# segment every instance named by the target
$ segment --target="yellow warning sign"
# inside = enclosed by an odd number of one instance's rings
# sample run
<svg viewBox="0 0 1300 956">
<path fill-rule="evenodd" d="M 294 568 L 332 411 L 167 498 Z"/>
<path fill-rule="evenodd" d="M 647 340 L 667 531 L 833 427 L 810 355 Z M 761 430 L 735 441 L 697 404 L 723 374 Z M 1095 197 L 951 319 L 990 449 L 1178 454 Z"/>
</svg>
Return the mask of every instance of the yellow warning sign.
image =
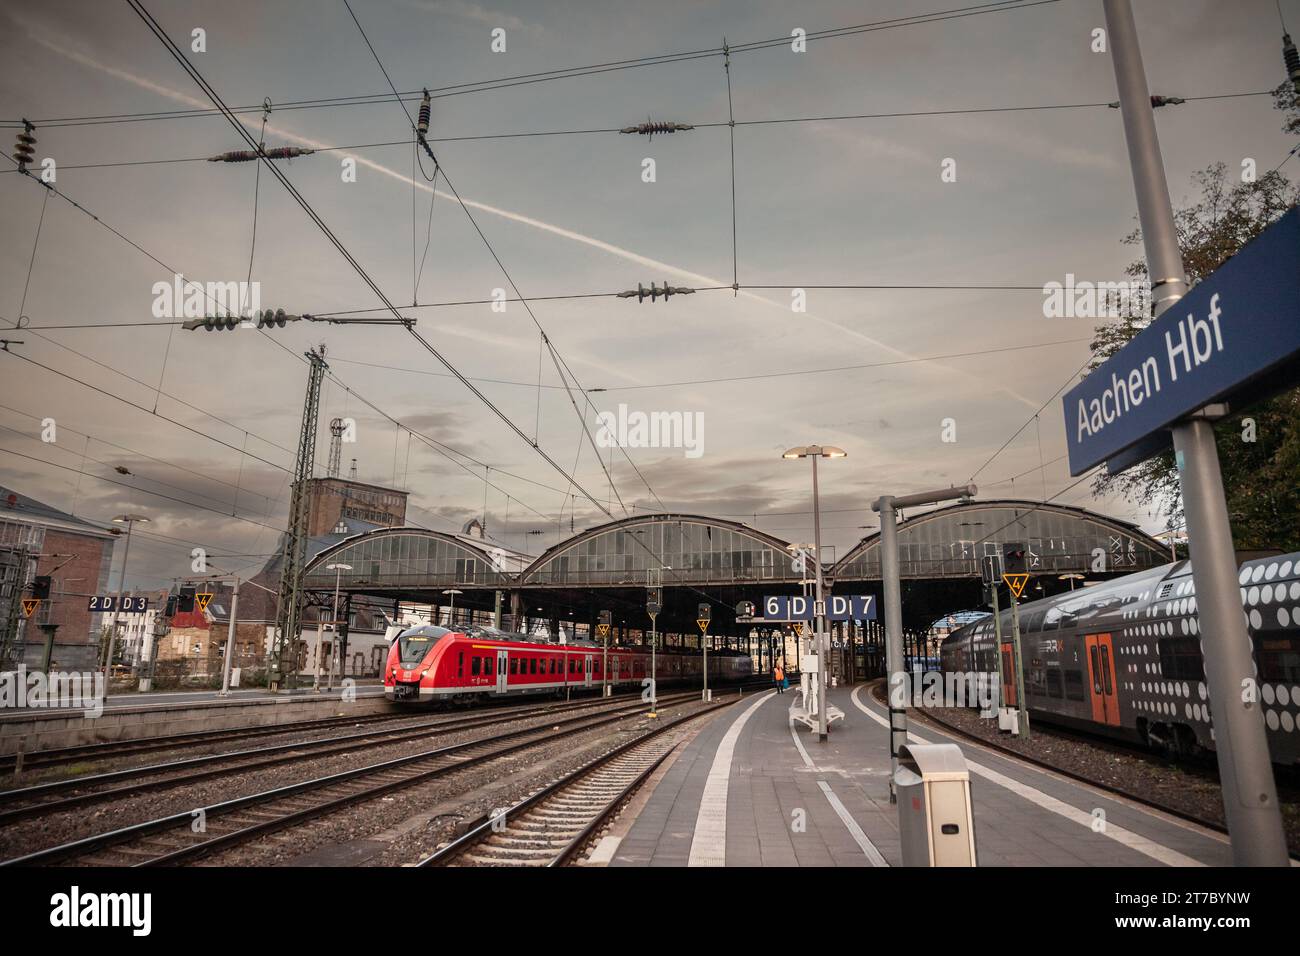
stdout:
<svg viewBox="0 0 1300 956">
<path fill-rule="evenodd" d="M 39 607 L 42 599 L 36 598 L 25 599 L 22 599 L 22 608 L 25 618 L 31 618 Z"/>
<path fill-rule="evenodd" d="M 1003 575 L 1003 580 L 1016 598 L 1020 598 L 1025 590 L 1029 577 L 1029 573 L 1007 573 Z"/>
<path fill-rule="evenodd" d="M 698 618 L 696 623 L 700 629 L 702 634 L 707 634 L 707 630 L 710 623 L 710 620 L 706 618 Z"/>
<path fill-rule="evenodd" d="M 610 624 L 601 623 L 597 625 L 597 633 L 602 638 L 607 637 L 610 630 Z"/>
<path fill-rule="evenodd" d="M 804 628 L 804 622 L 796 622 L 793 624 L 793 628 L 797 636 L 802 636 Z"/>
<path fill-rule="evenodd" d="M 204 593 L 195 593 L 195 601 L 200 612 L 205 612 L 214 594 L 210 592 Z"/>
</svg>

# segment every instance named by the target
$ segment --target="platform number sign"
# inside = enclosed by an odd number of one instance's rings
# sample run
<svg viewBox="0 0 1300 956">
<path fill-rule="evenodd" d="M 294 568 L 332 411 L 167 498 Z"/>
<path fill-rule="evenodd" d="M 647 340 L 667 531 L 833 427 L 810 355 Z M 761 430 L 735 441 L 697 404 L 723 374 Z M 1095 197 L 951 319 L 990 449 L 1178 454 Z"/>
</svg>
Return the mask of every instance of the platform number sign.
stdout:
<svg viewBox="0 0 1300 956">
<path fill-rule="evenodd" d="M 88 610 L 93 613 L 113 613 L 119 610 L 123 613 L 142 613 L 148 610 L 149 599 L 143 596 L 139 597 L 126 595 L 121 597 L 106 595 L 94 595 L 89 597 Z"/>
</svg>

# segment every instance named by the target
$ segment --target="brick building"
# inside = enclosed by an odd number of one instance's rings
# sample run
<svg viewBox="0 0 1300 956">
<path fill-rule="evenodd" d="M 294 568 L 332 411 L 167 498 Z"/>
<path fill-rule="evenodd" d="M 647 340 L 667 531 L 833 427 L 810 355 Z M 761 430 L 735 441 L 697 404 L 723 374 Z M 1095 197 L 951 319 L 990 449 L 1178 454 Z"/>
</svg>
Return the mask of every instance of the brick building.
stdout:
<svg viewBox="0 0 1300 956">
<path fill-rule="evenodd" d="M 358 522 L 375 527 L 391 527 L 404 525 L 408 492 L 341 478 L 312 478 L 308 485 L 309 511 L 308 535 L 312 537 L 333 534 Z"/>
<path fill-rule="evenodd" d="M 90 596 L 107 593 L 116 532 L 84 520 L 5 487 L 0 487 L 0 643 L 9 649 L 2 666 L 24 664 L 30 669 L 41 669 L 48 653 L 51 667 L 66 671 L 95 669 L 99 658 L 100 614 L 92 614 L 88 608 Z M 50 576 L 50 597 L 43 601 L 29 620 L 22 615 L 20 604 L 22 597 L 30 597 L 33 583 L 38 576 Z M 54 625 L 52 643 L 49 630 L 40 625 Z"/>
</svg>

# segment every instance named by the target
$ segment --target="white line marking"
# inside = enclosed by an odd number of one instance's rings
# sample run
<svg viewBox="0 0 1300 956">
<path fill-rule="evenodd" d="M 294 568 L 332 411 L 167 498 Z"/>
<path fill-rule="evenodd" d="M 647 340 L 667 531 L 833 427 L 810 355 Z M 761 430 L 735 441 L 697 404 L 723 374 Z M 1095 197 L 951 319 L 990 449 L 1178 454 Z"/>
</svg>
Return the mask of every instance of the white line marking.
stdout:
<svg viewBox="0 0 1300 956">
<path fill-rule="evenodd" d="M 825 796 L 860 848 L 874 867 L 889 867 L 888 863 L 850 814 L 847 809 L 825 781 L 819 780 L 818 784 Z"/>
<path fill-rule="evenodd" d="M 1091 815 L 1045 793 L 980 764 L 968 760 L 967 765 L 971 772 L 1018 795 L 1043 808 L 1092 830 L 1093 821 Z M 1191 867 L 1204 867 L 1204 863 L 1110 822 L 1106 822 L 1101 834 L 1150 858 L 1170 866 Z M 889 722 L 864 705 L 859 696 L 862 686 L 852 692 L 851 698 L 858 709 L 882 726 L 888 728 Z M 909 731 L 908 737 L 922 744 L 931 742 Z"/>
<path fill-rule="evenodd" d="M 696 822 L 687 866 L 725 866 L 726 840 L 726 819 L 730 772 L 735 746 L 742 729 L 755 710 L 776 693 L 770 690 L 753 703 L 734 721 L 721 740 L 707 778 Z"/>
<path fill-rule="evenodd" d="M 837 814 L 872 865 L 876 867 L 889 867 L 888 863 L 854 819 L 826 781 L 818 780 L 818 785 Z M 820 772 L 797 735 L 792 715 L 789 719 L 789 729 L 795 745 L 806 767 L 815 771 Z"/>
</svg>

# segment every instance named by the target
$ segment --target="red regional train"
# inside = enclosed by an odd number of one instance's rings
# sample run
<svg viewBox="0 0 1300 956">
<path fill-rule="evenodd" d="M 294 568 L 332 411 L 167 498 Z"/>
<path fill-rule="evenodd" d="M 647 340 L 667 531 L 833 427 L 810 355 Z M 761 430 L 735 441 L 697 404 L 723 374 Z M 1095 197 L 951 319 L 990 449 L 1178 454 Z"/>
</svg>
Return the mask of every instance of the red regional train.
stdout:
<svg viewBox="0 0 1300 956">
<path fill-rule="evenodd" d="M 612 686 L 640 685 L 650 674 L 651 662 L 649 649 L 611 646 L 606 656 L 603 646 L 588 642 L 562 644 L 532 641 L 525 636 L 479 625 L 461 632 L 434 625 L 420 625 L 404 630 L 392 641 L 384 671 L 385 696 L 390 701 L 416 703 L 470 703 L 476 700 L 533 694 L 563 695 L 568 691 L 602 686 L 606 678 L 605 664 L 608 660 L 608 679 Z M 656 678 L 660 685 L 701 679 L 702 654 L 676 649 L 660 650 L 656 656 Z M 748 654 L 718 649 L 708 654 L 709 680 L 721 683 L 749 678 L 754 666 Z"/>
</svg>

